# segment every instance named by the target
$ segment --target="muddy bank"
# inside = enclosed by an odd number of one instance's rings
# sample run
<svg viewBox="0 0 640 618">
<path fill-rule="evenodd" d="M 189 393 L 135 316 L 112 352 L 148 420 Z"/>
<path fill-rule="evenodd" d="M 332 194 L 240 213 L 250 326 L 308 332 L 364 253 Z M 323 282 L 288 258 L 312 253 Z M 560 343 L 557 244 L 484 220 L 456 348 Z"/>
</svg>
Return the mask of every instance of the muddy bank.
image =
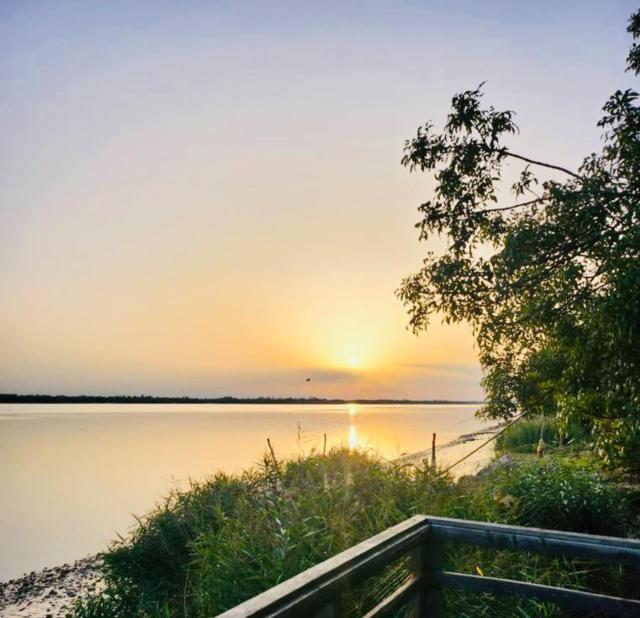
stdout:
<svg viewBox="0 0 640 618">
<path fill-rule="evenodd" d="M 436 446 L 436 460 L 439 467 L 445 467 L 464 456 L 476 446 L 480 445 L 482 440 L 486 441 L 504 427 L 504 424 L 497 424 L 472 433 L 464 434 L 453 440 Z M 473 454 L 466 460 L 454 468 L 451 472 L 454 478 L 473 473 L 488 464 L 493 457 L 493 445 L 488 445 L 479 452 Z M 427 466 L 431 459 L 432 450 L 430 448 L 404 455 L 394 461 L 401 464 L 423 466 L 427 461 Z M 468 444 L 468 449 L 463 447 Z"/>
<path fill-rule="evenodd" d="M 0 583 L 0 618 L 58 618 L 67 616 L 75 600 L 90 595 L 102 588 L 100 566 L 102 561 L 94 555 L 71 563 L 44 569 L 4 583 Z"/>
</svg>

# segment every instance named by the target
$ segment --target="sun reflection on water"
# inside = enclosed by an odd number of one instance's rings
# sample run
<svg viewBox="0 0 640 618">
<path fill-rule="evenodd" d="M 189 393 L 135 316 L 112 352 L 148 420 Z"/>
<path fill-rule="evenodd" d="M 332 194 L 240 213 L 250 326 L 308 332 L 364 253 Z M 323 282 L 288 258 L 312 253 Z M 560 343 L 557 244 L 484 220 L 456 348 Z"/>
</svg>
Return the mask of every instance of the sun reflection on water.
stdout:
<svg viewBox="0 0 640 618">
<path fill-rule="evenodd" d="M 356 448 L 358 444 L 358 438 L 357 427 L 355 423 L 355 417 L 357 413 L 357 408 L 356 404 L 349 404 L 347 408 L 348 413 L 350 418 L 350 422 L 348 440 L 348 444 L 350 451 Z"/>
<path fill-rule="evenodd" d="M 357 447 L 358 439 L 357 428 L 355 422 L 352 421 L 349 427 L 349 449 L 354 449 Z"/>
</svg>

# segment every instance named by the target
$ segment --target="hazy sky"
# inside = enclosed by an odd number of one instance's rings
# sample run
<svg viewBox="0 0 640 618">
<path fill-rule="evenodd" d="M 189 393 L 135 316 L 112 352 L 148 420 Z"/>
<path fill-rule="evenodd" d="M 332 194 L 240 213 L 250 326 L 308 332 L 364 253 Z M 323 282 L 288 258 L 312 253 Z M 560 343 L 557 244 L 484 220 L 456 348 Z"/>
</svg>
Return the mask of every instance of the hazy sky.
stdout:
<svg viewBox="0 0 640 618">
<path fill-rule="evenodd" d="M 625 25 L 636 1 L 504 2 L 87 2 L 2 0 L 0 10 L 0 392 L 119 393 L 479 398 L 479 369 L 469 328 L 436 325 L 419 339 L 405 331 L 406 313 L 393 294 L 403 277 L 417 268 L 425 251 L 414 230 L 418 203 L 428 199 L 432 186 L 427 176 L 407 173 L 399 164 L 403 142 L 425 120 L 442 121 L 452 95 L 486 80 L 486 102 L 516 110 L 521 131 L 513 150 L 573 167 L 600 142 L 595 125 L 607 95 L 632 81 L 623 69 L 629 43 Z"/>
</svg>

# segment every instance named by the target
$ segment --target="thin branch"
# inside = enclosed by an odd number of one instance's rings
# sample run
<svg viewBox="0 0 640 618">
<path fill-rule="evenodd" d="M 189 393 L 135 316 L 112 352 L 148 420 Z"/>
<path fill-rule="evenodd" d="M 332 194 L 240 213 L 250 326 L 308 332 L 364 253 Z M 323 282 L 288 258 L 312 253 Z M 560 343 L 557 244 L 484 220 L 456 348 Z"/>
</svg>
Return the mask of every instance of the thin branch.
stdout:
<svg viewBox="0 0 640 618">
<path fill-rule="evenodd" d="M 483 209 L 475 212 L 480 213 L 485 213 L 503 211 L 511 210 L 517 208 L 530 206 L 539 203 L 541 203 L 550 198 L 546 197 L 539 197 L 539 198 L 525 202 L 517 203 L 513 205 L 505 207 L 499 207 L 488 209 Z"/>
<path fill-rule="evenodd" d="M 577 179 L 582 181 L 583 179 L 581 176 L 574 172 L 563 167 L 535 160 L 517 154 L 510 151 L 506 149 L 503 149 L 502 152 L 505 156 L 509 156 L 514 158 L 519 159 L 528 163 L 553 169 L 560 171 L 569 175 Z"/>
</svg>

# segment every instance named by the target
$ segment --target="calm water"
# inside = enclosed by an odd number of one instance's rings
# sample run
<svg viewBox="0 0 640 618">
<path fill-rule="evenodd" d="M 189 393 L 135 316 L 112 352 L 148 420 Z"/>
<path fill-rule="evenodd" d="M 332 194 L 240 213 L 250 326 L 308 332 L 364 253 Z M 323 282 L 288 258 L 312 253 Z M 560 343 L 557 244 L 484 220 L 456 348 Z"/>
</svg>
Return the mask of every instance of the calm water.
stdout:
<svg viewBox="0 0 640 618">
<path fill-rule="evenodd" d="M 278 457 L 322 447 L 325 432 L 329 444 L 375 449 L 387 458 L 428 448 L 432 432 L 437 432 L 439 444 L 486 426 L 473 416 L 477 406 L 463 405 L 362 406 L 260 405 L 128 405 L 112 404 L 86 405 L 0 405 L 0 486 L 2 494 L 0 513 L 0 582 L 26 572 L 70 561 L 102 549 L 118 533 L 127 533 L 134 521 L 132 514 L 143 515 L 173 486 L 183 486 L 188 478 L 200 479 L 217 470 L 233 472 L 256 463 L 266 447 L 266 438 L 270 437 Z M 441 460 L 452 460 L 473 448 L 468 444 L 443 451 Z"/>
</svg>

